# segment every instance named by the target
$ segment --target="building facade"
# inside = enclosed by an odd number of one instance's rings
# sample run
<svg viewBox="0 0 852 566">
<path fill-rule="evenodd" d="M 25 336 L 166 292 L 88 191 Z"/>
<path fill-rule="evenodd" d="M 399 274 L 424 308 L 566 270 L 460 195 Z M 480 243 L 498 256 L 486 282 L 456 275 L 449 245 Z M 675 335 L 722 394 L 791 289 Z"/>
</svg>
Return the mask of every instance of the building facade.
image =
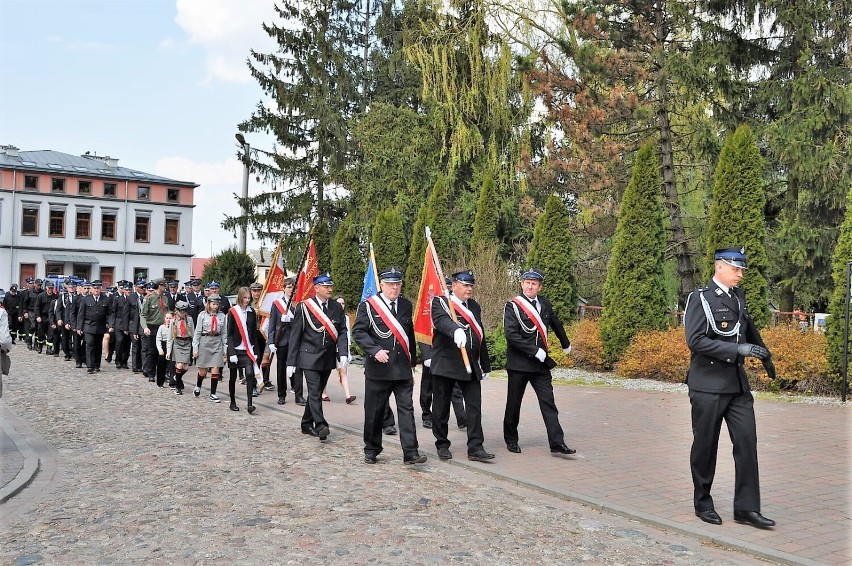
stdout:
<svg viewBox="0 0 852 566">
<path fill-rule="evenodd" d="M 0 287 L 22 282 L 28 277 L 44 278 L 50 275 L 73 275 L 90 279 L 101 279 L 106 286 L 125 279 L 164 277 L 182 281 L 191 276 L 193 205 L 195 183 L 170 179 L 118 166 L 118 159 L 88 154 L 78 156 L 53 151 L 20 151 L 13 146 L 0 146 Z"/>
</svg>

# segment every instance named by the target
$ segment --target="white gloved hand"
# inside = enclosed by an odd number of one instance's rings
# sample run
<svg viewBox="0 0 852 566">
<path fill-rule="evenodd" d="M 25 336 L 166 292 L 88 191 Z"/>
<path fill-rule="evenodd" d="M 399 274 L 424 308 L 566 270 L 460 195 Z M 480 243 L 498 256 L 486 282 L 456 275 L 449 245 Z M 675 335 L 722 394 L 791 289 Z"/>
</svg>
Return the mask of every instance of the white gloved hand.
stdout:
<svg viewBox="0 0 852 566">
<path fill-rule="evenodd" d="M 341 368 L 347 368 L 348 364 L 348 357 L 346 356 L 341 356 L 339 362 Z"/>
<path fill-rule="evenodd" d="M 293 320 L 293 316 L 288 314 L 283 317 L 282 320 L 285 323 L 291 322 Z"/>
<path fill-rule="evenodd" d="M 427 368 L 429 368 L 431 365 L 431 359 L 426 359 L 424 360 L 423 361 L 423 366 Z"/>
<path fill-rule="evenodd" d="M 286 375 L 287 379 L 288 379 L 292 378 L 296 371 L 296 367 L 294 366 L 287 366 L 286 371 Z"/>
<path fill-rule="evenodd" d="M 270 353 L 274 354 L 277 352 L 277 348 L 274 344 L 270 344 L 268 348 L 269 348 Z"/>
<path fill-rule="evenodd" d="M 454 342 L 457 347 L 461 348 L 465 346 L 467 341 L 467 337 L 465 332 L 462 328 L 457 328 L 454 332 L 453 338 Z"/>
<path fill-rule="evenodd" d="M 229 357 L 229 361 L 234 364 L 236 364 L 238 360 L 238 357 L 235 355 L 233 355 Z"/>
<path fill-rule="evenodd" d="M 539 348 L 536 353 L 534 357 L 540 362 L 544 362 L 546 358 L 546 352 L 541 348 Z"/>
<path fill-rule="evenodd" d="M 572 349 L 571 345 L 569 344 L 570 345 L 562 350 L 565 355 L 570 354 Z"/>
<path fill-rule="evenodd" d="M 484 380 L 488 378 L 489 374 L 489 373 L 486 372 L 482 374 L 482 379 Z"/>
</svg>

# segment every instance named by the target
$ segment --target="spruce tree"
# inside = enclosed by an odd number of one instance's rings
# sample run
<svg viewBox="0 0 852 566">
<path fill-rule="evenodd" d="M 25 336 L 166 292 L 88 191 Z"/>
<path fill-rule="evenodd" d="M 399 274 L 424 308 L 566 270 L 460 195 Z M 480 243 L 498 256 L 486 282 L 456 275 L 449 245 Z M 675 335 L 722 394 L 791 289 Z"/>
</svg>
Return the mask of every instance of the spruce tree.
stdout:
<svg viewBox="0 0 852 566">
<path fill-rule="evenodd" d="M 616 362 L 627 348 L 635 335 L 642 330 L 660 330 L 666 327 L 667 299 L 664 288 L 665 280 L 664 271 L 666 238 L 665 215 L 660 196 L 661 177 L 653 143 L 647 141 L 638 152 L 630 181 L 623 196 L 603 293 L 603 312 L 600 323 L 600 331 L 604 349 L 604 358 L 610 363 Z"/>
<path fill-rule="evenodd" d="M 330 228 L 328 222 L 319 221 L 314 230 L 313 235 L 317 256 L 318 265 L 320 274 L 331 270 L 332 256 L 332 238 Z"/>
<path fill-rule="evenodd" d="M 360 300 L 366 264 L 361 254 L 357 232 L 353 218 L 347 218 L 339 227 L 335 235 L 332 247 L 332 256 L 331 271 L 335 285 L 335 295 L 343 296 L 347 304 L 351 306 L 357 305 Z"/>
<path fill-rule="evenodd" d="M 745 247 L 748 267 L 739 285 L 745 293 L 751 315 L 759 329 L 769 322 L 768 285 L 765 276 L 768 262 L 764 242 L 765 237 L 763 163 L 755 137 L 748 126 L 742 125 L 727 139 L 714 172 L 713 187 L 707 238 L 707 258 L 708 278 L 712 275 L 714 262 L 713 257 L 716 249 L 737 246 Z"/>
<path fill-rule="evenodd" d="M 477 205 L 475 220 L 473 230 L 473 237 L 472 241 L 474 250 L 479 244 L 490 245 L 497 240 L 497 232 L 499 216 L 499 204 L 497 201 L 496 184 L 492 175 L 487 174 L 483 181 Z"/>
<path fill-rule="evenodd" d="M 401 216 L 394 207 L 389 207 L 379 212 L 374 224 L 372 234 L 372 241 L 377 264 L 377 271 L 394 266 L 405 269 L 408 248 Z"/>
<path fill-rule="evenodd" d="M 843 341 L 845 328 L 847 273 L 847 262 L 852 261 L 852 207 L 847 207 L 845 219 L 840 230 L 840 234 L 833 253 L 833 278 L 834 286 L 828 311 L 830 315 L 827 320 L 827 352 L 829 364 L 832 370 L 838 374 L 842 372 L 843 358 Z M 852 189 L 847 196 L 847 202 L 852 202 Z M 852 356 L 852 346 L 848 350 Z"/>
<path fill-rule="evenodd" d="M 427 224 L 427 207 L 425 203 L 420 206 L 412 232 L 408 256 L 408 261 L 405 270 L 405 274 L 403 292 L 409 297 L 414 297 L 419 289 L 427 244 L 425 236 L 425 228 Z"/>
<path fill-rule="evenodd" d="M 453 235 L 454 231 L 453 221 L 449 204 L 449 180 L 441 174 L 436 182 L 426 202 L 426 225 L 431 228 L 434 245 L 443 267 L 447 268 L 457 256 L 459 243 Z"/>
<path fill-rule="evenodd" d="M 573 266 L 573 242 L 568 211 L 562 200 L 557 195 L 551 195 L 547 200 L 544 211 L 539 217 L 536 223 L 530 252 L 527 259 L 527 267 L 542 270 L 545 276 L 544 293 L 551 301 L 555 312 L 564 323 L 576 319 L 577 313 L 577 291 Z"/>
<path fill-rule="evenodd" d="M 224 250 L 213 257 L 203 270 L 202 279 L 206 281 L 216 280 L 221 286 L 221 294 L 226 295 L 236 294 L 239 288 L 243 286 L 248 286 L 255 281 L 256 276 L 254 263 L 247 253 L 239 252 L 235 246 Z"/>
</svg>

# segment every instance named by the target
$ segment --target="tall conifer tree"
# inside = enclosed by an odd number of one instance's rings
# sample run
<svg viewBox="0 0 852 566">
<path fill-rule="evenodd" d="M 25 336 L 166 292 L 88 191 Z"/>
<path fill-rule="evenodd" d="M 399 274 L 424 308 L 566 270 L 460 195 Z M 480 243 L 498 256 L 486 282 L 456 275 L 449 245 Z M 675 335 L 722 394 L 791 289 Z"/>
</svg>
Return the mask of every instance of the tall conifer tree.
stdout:
<svg viewBox="0 0 852 566">
<path fill-rule="evenodd" d="M 715 170 L 707 239 L 707 268 L 708 278 L 712 274 L 714 261 L 713 257 L 716 249 L 740 245 L 745 248 L 749 264 L 739 285 L 746 295 L 751 315 L 759 329 L 769 322 L 768 286 L 765 274 L 768 262 L 764 242 L 765 236 L 763 162 L 756 140 L 750 128 L 743 124 L 726 141 Z"/>
<path fill-rule="evenodd" d="M 664 288 L 664 258 L 666 243 L 663 209 L 660 194 L 661 179 L 658 160 L 652 142 L 646 142 L 637 154 L 632 177 L 623 196 L 603 294 L 603 311 L 600 327 L 605 359 L 612 364 L 618 360 L 638 332 L 644 330 L 660 330 L 666 327 L 667 300 Z"/>
<path fill-rule="evenodd" d="M 845 220 L 841 227 L 840 234 L 833 255 L 833 280 L 834 286 L 828 311 L 830 315 L 827 321 L 827 350 L 829 364 L 833 371 L 838 373 L 842 371 L 843 357 L 843 341 L 845 328 L 847 272 L 847 262 L 852 261 L 852 208 L 847 207 Z M 847 197 L 848 202 L 852 202 L 852 189 Z M 848 351 L 852 356 L 852 346 Z"/>
<path fill-rule="evenodd" d="M 357 232 L 352 218 L 346 218 L 336 232 L 332 246 L 332 256 L 331 271 L 335 285 L 335 294 L 343 296 L 348 306 L 357 305 L 360 300 L 366 265 L 361 254 Z"/>
<path fill-rule="evenodd" d="M 573 258 L 574 248 L 569 215 L 566 206 L 558 196 L 552 194 L 547 200 L 544 211 L 539 217 L 536 223 L 530 252 L 527 259 L 527 267 L 543 270 L 545 277 L 545 293 L 552 303 L 554 310 L 563 322 L 576 319 L 577 290 L 574 273 Z"/>
<path fill-rule="evenodd" d="M 394 207 L 388 207 L 379 212 L 376 218 L 372 233 L 372 241 L 379 270 L 395 266 L 405 269 L 408 247 L 401 217 Z"/>
</svg>

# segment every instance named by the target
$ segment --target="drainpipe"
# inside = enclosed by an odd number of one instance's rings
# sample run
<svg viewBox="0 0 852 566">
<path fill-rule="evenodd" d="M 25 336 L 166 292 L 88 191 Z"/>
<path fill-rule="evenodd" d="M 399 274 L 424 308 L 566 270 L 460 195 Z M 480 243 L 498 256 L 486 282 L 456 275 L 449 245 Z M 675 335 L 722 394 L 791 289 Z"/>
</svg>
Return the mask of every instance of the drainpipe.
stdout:
<svg viewBox="0 0 852 566">
<path fill-rule="evenodd" d="M 12 201 L 12 228 L 10 254 L 10 269 L 9 271 L 10 275 L 14 273 L 14 269 L 16 252 L 15 246 L 16 236 L 16 220 L 17 216 L 15 211 L 16 207 L 15 208 L 17 193 L 16 178 L 17 170 L 13 168 L 13 177 L 12 190 L 13 194 Z M 18 275 L 18 281 L 20 278 L 20 272 Z"/>
<path fill-rule="evenodd" d="M 125 224 L 124 236 L 122 246 L 123 251 L 122 272 L 126 277 L 127 249 L 127 233 L 129 228 L 128 213 L 129 215 L 128 208 L 129 182 L 125 179 L 125 220 L 124 224 Z M 131 280 L 135 283 L 135 274 L 132 274 Z"/>
</svg>

